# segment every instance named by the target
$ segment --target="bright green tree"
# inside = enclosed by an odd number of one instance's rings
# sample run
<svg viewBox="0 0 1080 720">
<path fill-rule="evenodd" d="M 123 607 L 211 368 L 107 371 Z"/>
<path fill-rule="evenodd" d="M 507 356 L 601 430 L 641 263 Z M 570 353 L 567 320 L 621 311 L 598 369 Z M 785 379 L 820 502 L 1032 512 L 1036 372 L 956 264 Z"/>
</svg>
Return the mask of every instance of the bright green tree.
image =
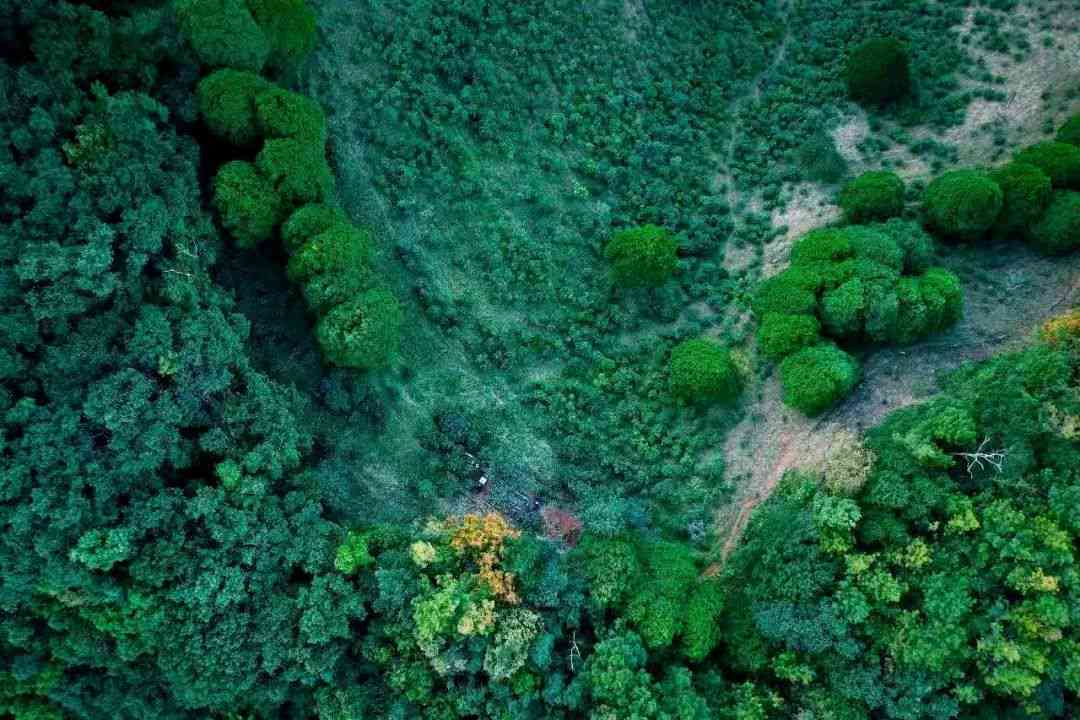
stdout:
<svg viewBox="0 0 1080 720">
<path fill-rule="evenodd" d="M 281 219 L 281 204 L 279 195 L 265 177 L 250 163 L 242 161 L 233 161 L 221 166 L 214 180 L 214 204 L 220 214 L 223 226 L 228 230 L 240 247 L 250 248 L 268 239 Z"/>
<path fill-rule="evenodd" d="M 838 200 L 848 222 L 857 223 L 879 220 L 885 220 L 900 215 L 904 208 L 904 183 L 895 173 L 884 171 L 873 171 L 864 173 L 850 182 L 841 190 Z"/>
<path fill-rule="evenodd" d="M 704 338 L 696 338 L 681 342 L 672 350 L 669 367 L 673 394 L 688 401 L 731 401 L 738 395 L 741 383 L 729 350 L 716 341 Z"/>
<path fill-rule="evenodd" d="M 603 252 L 611 265 L 611 272 L 616 283 L 626 287 L 656 287 L 667 281 L 677 268 L 677 240 L 668 230 L 654 225 L 645 225 L 622 230 L 612 235 Z"/>
<path fill-rule="evenodd" d="M 1050 202 L 1052 190 L 1050 177 L 1035 165 L 1018 161 L 1009 163 L 991 172 L 990 177 L 1002 188 L 1003 198 L 1003 207 L 997 222 L 997 226 L 1002 232 L 1026 234 L 1042 215 Z"/>
<path fill-rule="evenodd" d="M 1069 143 L 1054 141 L 1047 141 L 1033 145 L 1018 152 L 1015 156 L 1016 161 L 1037 166 L 1049 176 L 1054 189 L 1063 189 L 1080 190 L 1080 147 Z"/>
<path fill-rule="evenodd" d="M 175 0 L 176 13 L 181 27 L 199 59 L 205 66 L 233 68 L 257 73 L 263 69 L 271 49 L 266 37 L 243 0 Z"/>
<path fill-rule="evenodd" d="M 950 171 L 932 180 L 924 194 L 924 209 L 929 225 L 947 237 L 976 238 L 989 229 L 997 219 L 1003 204 L 1003 194 L 1001 188 L 986 174 L 980 171 L 967 169 Z"/>
<path fill-rule="evenodd" d="M 850 392 L 859 379 L 859 367 L 854 358 L 833 344 L 824 343 L 803 349 L 785 358 L 780 366 L 784 403 L 810 416 L 818 415 Z"/>
<path fill-rule="evenodd" d="M 256 116 L 255 98 L 270 87 L 270 83 L 255 73 L 225 68 L 214 72 L 202 79 L 196 87 L 200 113 L 211 132 L 221 139 L 238 146 L 251 146 L 262 137 Z"/>
<path fill-rule="evenodd" d="M 385 366 L 397 347 L 403 320 L 403 313 L 397 300 L 388 290 L 376 288 L 364 292 L 352 299 L 334 307 L 318 320 L 315 330 L 316 337 L 324 356 L 330 363 L 344 367 L 371 369 Z"/>
</svg>

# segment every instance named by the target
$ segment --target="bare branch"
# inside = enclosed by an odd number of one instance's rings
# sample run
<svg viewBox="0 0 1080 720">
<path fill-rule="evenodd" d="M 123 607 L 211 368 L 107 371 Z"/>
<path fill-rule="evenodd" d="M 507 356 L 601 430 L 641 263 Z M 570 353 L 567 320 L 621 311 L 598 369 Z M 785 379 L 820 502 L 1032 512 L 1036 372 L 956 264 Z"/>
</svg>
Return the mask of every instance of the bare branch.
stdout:
<svg viewBox="0 0 1080 720">
<path fill-rule="evenodd" d="M 953 453 L 954 456 L 964 458 L 967 462 L 967 471 L 970 477 L 973 475 L 975 470 L 983 470 L 987 464 L 992 467 L 997 472 L 1001 472 L 1007 453 L 1006 449 L 986 451 L 985 449 L 990 440 L 987 436 L 980 444 L 976 451 L 968 453 L 968 452 Z"/>
<path fill-rule="evenodd" d="M 569 654 L 569 662 L 571 671 L 575 672 L 574 661 L 575 655 L 580 661 L 581 657 L 581 654 L 576 641 L 576 630 L 572 635 L 572 642 Z"/>
</svg>

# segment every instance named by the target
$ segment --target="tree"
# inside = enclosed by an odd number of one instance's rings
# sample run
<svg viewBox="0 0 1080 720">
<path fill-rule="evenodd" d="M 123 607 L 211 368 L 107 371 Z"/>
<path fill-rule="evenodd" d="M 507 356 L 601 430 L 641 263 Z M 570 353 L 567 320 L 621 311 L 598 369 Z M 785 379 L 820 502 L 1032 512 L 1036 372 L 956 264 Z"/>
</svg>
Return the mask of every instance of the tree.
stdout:
<svg viewBox="0 0 1080 720">
<path fill-rule="evenodd" d="M 310 143 L 314 146 L 323 147 L 326 141 L 326 120 L 322 109 L 318 103 L 305 96 L 280 88 L 269 88 L 255 96 L 254 101 L 255 114 L 263 135 L 268 138 L 292 138 Z"/>
<path fill-rule="evenodd" d="M 809 315 L 794 315 L 778 313 L 768 313 L 762 318 L 757 333 L 758 346 L 764 356 L 770 360 L 777 361 L 805 347 L 817 344 L 820 340 L 820 324 L 815 316 Z"/>
<path fill-rule="evenodd" d="M 713 340 L 697 338 L 679 343 L 672 351 L 669 365 L 672 391 L 674 395 L 688 401 L 731 401 L 738 395 L 741 383 L 729 350 Z"/>
<path fill-rule="evenodd" d="M 1063 125 L 1059 129 L 1055 138 L 1057 142 L 1066 143 L 1071 145 L 1080 147 L 1080 112 L 1069 117 Z"/>
<path fill-rule="evenodd" d="M 276 70 L 281 71 L 291 69 L 314 48 L 316 37 L 316 19 L 314 13 L 308 6 L 306 0 L 246 0 L 247 6 L 266 38 L 270 49 L 268 64 Z"/>
<path fill-rule="evenodd" d="M 211 132 L 221 139 L 238 146 L 252 146 L 262 137 L 256 116 L 255 98 L 272 86 L 258 74 L 226 68 L 214 72 L 202 79 L 197 86 L 197 96 L 200 113 Z"/>
<path fill-rule="evenodd" d="M 259 73 L 269 57 L 271 48 L 263 32 L 248 9 L 243 0 L 174 0 L 180 26 L 203 64 L 212 67 L 224 67 Z"/>
<path fill-rule="evenodd" d="M 791 315 L 812 314 L 817 304 L 815 293 L 798 283 L 798 275 L 789 270 L 765 280 L 759 285 L 752 302 L 753 312 L 759 320 L 770 314 L 784 314 Z"/>
<path fill-rule="evenodd" d="M 886 222 L 867 226 L 888 237 L 899 246 L 903 254 L 903 273 L 914 275 L 925 272 L 932 264 L 936 250 L 933 239 L 917 222 L 895 218 Z"/>
<path fill-rule="evenodd" d="M 214 204 L 221 216 L 222 224 L 242 248 L 251 248 L 268 239 L 281 219 L 282 209 L 279 195 L 263 175 L 250 163 L 242 161 L 233 161 L 222 165 L 214 179 Z"/>
<path fill-rule="evenodd" d="M 1027 163 L 1014 161 L 991 172 L 990 177 L 1002 188 L 1003 198 L 1003 206 L 997 222 L 997 228 L 1006 233 L 1020 233 L 1026 235 L 1041 216 L 1050 202 L 1052 191 L 1050 177 L 1037 166 Z"/>
<path fill-rule="evenodd" d="M 860 223 L 876 220 L 885 220 L 902 214 L 904 206 L 904 186 L 902 181 L 895 173 L 884 171 L 865 172 L 847 184 L 839 194 L 839 204 L 844 212 L 847 222 Z"/>
<path fill-rule="evenodd" d="M 986 174 L 976 170 L 955 170 L 943 174 L 931 182 L 924 194 L 924 209 L 929 225 L 947 237 L 967 239 L 977 238 L 995 223 L 1003 205 L 1003 194 L 1001 188 Z"/>
<path fill-rule="evenodd" d="M 1014 157 L 1015 161 L 1037 166 L 1048 175 L 1055 190 L 1060 189 L 1080 190 L 1080 147 L 1068 143 L 1053 141 L 1047 141 L 1033 145 L 1018 152 Z"/>
<path fill-rule="evenodd" d="M 604 253 L 611 266 L 612 275 L 616 283 L 625 287 L 658 286 L 667 281 L 677 268 L 677 240 L 668 230 L 654 225 L 645 225 L 623 230 L 614 234 L 606 245 Z"/>
<path fill-rule="evenodd" d="M 870 39 L 855 47 L 849 54 L 846 67 L 846 75 L 849 94 L 854 100 L 864 105 L 881 106 L 900 99 L 908 94 L 911 85 L 908 52 L 903 43 L 893 37 Z"/>
<path fill-rule="evenodd" d="M 1080 192 L 1066 191 L 1055 191 L 1048 207 L 1043 216 L 1031 230 L 1030 240 L 1040 251 L 1050 254 L 1067 253 L 1080 247 Z"/>
<path fill-rule="evenodd" d="M 282 226 L 281 231 L 282 239 L 286 250 L 290 255 L 300 249 L 307 241 L 339 224 L 349 222 L 342 210 L 325 205 L 317 204 L 309 204 L 301 207 L 292 213 Z"/>
<path fill-rule="evenodd" d="M 363 369 L 372 369 L 384 366 L 397 348 L 403 317 L 401 309 L 396 299 L 388 290 L 376 288 L 364 292 L 352 299 L 334 307 L 318 320 L 315 330 L 316 337 L 324 356 L 330 363 L 344 367 Z"/>
<path fill-rule="evenodd" d="M 854 358 L 831 343 L 823 343 L 799 351 L 785 358 L 780 366 L 784 403 L 810 416 L 817 415 L 848 394 L 857 382 L 859 375 L 858 365 Z"/>
<path fill-rule="evenodd" d="M 292 208 L 306 204 L 323 202 L 330 194 L 333 188 L 333 176 L 326 161 L 324 146 L 319 143 L 294 138 L 268 139 L 255 159 L 255 165 L 271 185 L 285 207 Z"/>
</svg>

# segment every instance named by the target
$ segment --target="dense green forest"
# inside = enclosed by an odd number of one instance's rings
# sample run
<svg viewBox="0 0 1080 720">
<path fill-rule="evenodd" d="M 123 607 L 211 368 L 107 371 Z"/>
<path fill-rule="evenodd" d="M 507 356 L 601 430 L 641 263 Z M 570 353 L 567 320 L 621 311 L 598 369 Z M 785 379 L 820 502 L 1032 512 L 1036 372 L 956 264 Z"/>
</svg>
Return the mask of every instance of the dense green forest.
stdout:
<svg viewBox="0 0 1080 720">
<path fill-rule="evenodd" d="M 1080 711 L 1080 384 L 1080 7 L 1072 0 L 590 0 L 121 0 L 0 0 L 0 719 L 216 719 L 973 720 L 1075 717 Z M 753 480 L 732 468 L 772 460 L 724 443 L 735 427 L 765 428 L 766 413 L 804 423 L 843 422 L 864 407 L 859 388 L 877 381 L 876 352 L 925 353 L 968 341 L 970 316 L 1030 294 L 1037 262 L 1062 270 L 1064 295 L 1033 297 L 1039 320 L 1014 330 L 1020 340 L 941 357 L 941 372 L 826 454 L 775 468 L 780 482 L 756 490 L 745 527 L 727 546 L 723 511 Z M 1033 100 L 1016 88 L 1030 68 L 1055 74 Z M 992 257 L 1018 258 L 997 296 Z M 976 121 L 998 106 L 1029 119 Z"/>
</svg>

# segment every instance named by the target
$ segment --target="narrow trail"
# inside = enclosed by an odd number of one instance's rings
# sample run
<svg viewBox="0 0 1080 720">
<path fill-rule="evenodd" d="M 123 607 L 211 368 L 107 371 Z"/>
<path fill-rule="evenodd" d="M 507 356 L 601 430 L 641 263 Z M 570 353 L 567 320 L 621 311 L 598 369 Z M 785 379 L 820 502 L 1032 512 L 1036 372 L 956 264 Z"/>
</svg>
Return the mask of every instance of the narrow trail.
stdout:
<svg viewBox="0 0 1080 720">
<path fill-rule="evenodd" d="M 936 378 L 968 361 L 976 361 L 1024 346 L 1041 323 L 1080 302 L 1080 255 L 1045 257 L 1018 243 L 1009 243 L 991 249 L 952 250 L 945 258 L 947 266 L 961 274 L 966 294 L 964 317 L 949 331 L 912 346 L 879 348 L 863 359 L 863 378 L 851 396 L 819 418 L 810 420 L 783 405 L 778 377 L 770 377 L 740 424 L 729 435 L 722 449 L 732 477 L 739 478 L 735 498 L 716 512 L 716 566 L 709 571 L 717 573 L 736 548 L 756 508 L 771 495 L 787 470 L 794 468 L 819 469 L 831 452 L 838 432 L 859 434 L 880 422 L 891 411 L 923 401 L 936 390 Z"/>
<path fill-rule="evenodd" d="M 722 546 L 720 554 L 720 562 L 724 564 L 736 546 L 744 531 L 755 508 L 762 502 L 769 497 L 787 470 L 794 466 L 796 455 L 792 446 L 792 437 L 786 434 L 780 441 L 780 454 L 764 481 L 756 487 L 752 495 L 742 500 L 738 505 L 738 512 L 732 524 L 728 535 Z"/>
</svg>

